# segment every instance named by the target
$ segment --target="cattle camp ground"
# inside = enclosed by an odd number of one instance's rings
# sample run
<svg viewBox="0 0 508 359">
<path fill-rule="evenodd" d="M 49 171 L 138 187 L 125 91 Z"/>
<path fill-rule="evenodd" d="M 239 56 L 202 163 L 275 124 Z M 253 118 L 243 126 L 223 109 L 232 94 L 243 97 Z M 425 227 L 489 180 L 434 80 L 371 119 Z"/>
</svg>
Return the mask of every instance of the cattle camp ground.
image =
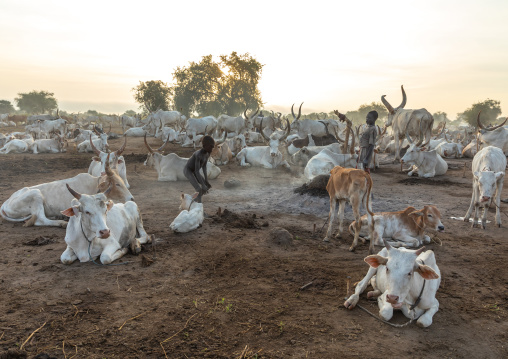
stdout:
<svg viewBox="0 0 508 359">
<path fill-rule="evenodd" d="M 411 205 L 418 209 L 432 203 L 440 210 L 445 233 L 431 234 L 432 242 L 425 247 L 434 251 L 442 276 L 437 296 L 440 306 L 429 328 L 421 328 L 413 324 L 398 328 L 386 325 L 359 308 L 347 310 L 342 303 L 367 272 L 368 266 L 363 260 L 368 254 L 368 242 L 349 252 L 352 237 L 346 230 L 343 238 L 323 242 L 329 210 L 329 196 L 321 191 L 294 192 L 305 183 L 303 169 L 292 165 L 290 170 L 240 167 L 234 160 L 222 167 L 220 177 L 210 181 L 213 187 L 203 201 L 208 216 L 200 228 L 188 233 L 175 234 L 168 226 L 178 214 L 181 193 L 192 193 L 189 182 L 158 182 L 156 170 L 143 166 L 148 151 L 141 138 L 128 138 L 124 153 L 130 189 L 142 214 L 145 230 L 156 237 L 154 243 L 144 245 L 139 255 L 128 254 L 116 262 L 122 265 L 102 266 L 91 262 L 63 265 L 59 257 L 65 249 L 65 229 L 54 227 L 23 227 L 23 223 L 0 221 L 2 247 L 0 293 L 0 350 L 6 358 L 367 358 L 382 357 L 409 358 L 508 358 L 508 234 L 508 204 L 501 203 L 502 228 L 494 225 L 494 207 L 489 210 L 487 228 L 483 230 L 452 218 L 464 216 L 470 203 L 472 188 L 471 159 L 449 159 L 446 175 L 433 178 L 416 178 L 400 172 L 400 165 L 382 161 L 380 168 L 373 172 L 373 212 L 401 210 Z M 47 154 L 8 154 L 0 157 L 0 203 L 20 188 L 70 177 L 87 171 L 93 154 L 77 152 L 71 144 L 65 153 Z M 170 143 L 165 150 L 188 158 L 195 150 Z M 378 306 L 363 293 L 359 304 L 377 316 Z M 242 186 L 232 189 L 224 187 L 224 181 L 236 178 Z M 287 229 L 289 237 L 272 236 L 276 227 Z M 408 319 L 398 312 L 390 322 L 405 324 Z M 349 204 L 346 208 L 345 229 L 353 219 Z M 123 138 L 108 141 L 113 150 L 122 146 Z M 154 148 L 159 148 L 161 140 L 150 137 L 147 142 Z M 118 124 L 112 131 L 123 133 Z M 508 198 L 506 186 L 501 197 Z"/>
</svg>

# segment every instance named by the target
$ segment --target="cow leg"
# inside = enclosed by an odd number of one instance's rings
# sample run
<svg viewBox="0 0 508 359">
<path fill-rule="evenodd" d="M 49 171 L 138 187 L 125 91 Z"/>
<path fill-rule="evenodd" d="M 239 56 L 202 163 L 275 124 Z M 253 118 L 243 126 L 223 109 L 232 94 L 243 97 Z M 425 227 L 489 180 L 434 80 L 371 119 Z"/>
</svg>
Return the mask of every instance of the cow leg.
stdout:
<svg viewBox="0 0 508 359">
<path fill-rule="evenodd" d="M 328 228 L 327 233 L 323 241 L 328 242 L 332 234 L 333 223 L 335 219 L 336 213 L 336 206 L 337 200 L 334 198 L 330 198 L 330 205 L 329 220 L 329 224 Z"/>
<path fill-rule="evenodd" d="M 365 277 L 356 285 L 355 289 L 355 293 L 352 295 L 345 301 L 344 306 L 348 309 L 352 309 L 355 307 L 359 300 L 359 295 L 364 292 L 367 287 L 369 282 L 373 276 L 377 273 L 377 268 L 374 268 L 369 266 L 369 269 Z"/>
<path fill-rule="evenodd" d="M 354 216 L 356 222 L 354 239 L 349 251 L 354 251 L 358 244 L 358 240 L 360 232 L 362 226 L 361 217 L 359 209 L 360 205 L 360 201 L 357 194 L 355 194 L 351 199 L 351 205 L 353 210 Z"/>
<path fill-rule="evenodd" d="M 9 201 L 7 216 L 9 216 L 11 212 L 17 213 L 17 217 L 26 217 L 27 213 L 31 215 L 31 218 L 26 221 L 25 226 L 54 226 L 66 228 L 67 222 L 60 220 L 51 220 L 46 217 L 44 209 L 44 200 L 41 192 L 37 189 L 28 189 L 20 194 L 13 201 Z"/>
<path fill-rule="evenodd" d="M 383 320 L 388 321 L 393 317 L 393 308 L 391 304 L 386 301 L 386 298 L 387 292 L 386 292 L 382 294 L 382 295 L 378 297 L 379 315 Z"/>
<path fill-rule="evenodd" d="M 35 143 L 33 143 L 32 150 L 33 154 L 38 154 L 37 149 L 37 144 Z"/>
<path fill-rule="evenodd" d="M 415 317 L 418 315 L 420 311 L 424 312 L 424 313 L 420 315 L 419 319 L 417 321 L 417 325 L 421 327 L 429 327 L 432 323 L 434 314 L 439 310 L 439 302 L 435 297 L 434 299 L 431 307 L 425 311 L 425 310 L 418 308 L 419 307 L 416 308 Z"/>
<path fill-rule="evenodd" d="M 471 199 L 471 202 L 468 210 L 464 217 L 464 221 L 467 222 L 469 222 L 476 200 L 477 190 L 477 185 L 474 181 L 473 184 L 473 191 Z"/>
<path fill-rule="evenodd" d="M 475 205 L 474 211 L 474 215 L 473 219 L 472 228 L 474 228 L 478 227 L 479 208 L 480 204 L 479 201 L 475 201 L 474 207 Z"/>
<path fill-rule="evenodd" d="M 128 252 L 128 248 L 118 248 L 118 243 L 113 243 L 105 246 L 101 254 L 100 259 L 102 264 L 109 264 L 122 257 Z"/>
<path fill-rule="evenodd" d="M 339 207 L 338 211 L 339 225 L 338 231 L 335 237 L 336 238 L 341 238 L 341 236 L 343 229 L 343 225 L 344 213 L 346 201 L 344 200 L 339 200 Z"/>
<path fill-rule="evenodd" d="M 394 133 L 395 151 L 395 155 L 394 162 L 397 162 L 399 159 L 400 161 L 400 152 L 401 142 L 403 142 L 399 139 L 399 135 L 398 133 Z"/>
<path fill-rule="evenodd" d="M 501 195 L 502 190 L 503 186 L 503 182 L 504 176 L 502 179 L 497 182 L 497 188 L 495 197 L 496 211 L 496 223 L 498 227 L 501 227 L 502 222 L 501 221 L 500 211 Z M 482 223 L 483 225 L 483 220 Z M 485 223 L 484 226 L 485 228 Z"/>
<path fill-rule="evenodd" d="M 367 294 L 367 298 L 375 298 L 379 297 L 382 293 L 380 289 L 378 287 L 376 281 L 376 276 L 373 276 L 371 280 L 370 281 L 371 286 L 373 287 L 373 291 L 369 291 Z"/>
<path fill-rule="evenodd" d="M 74 251 L 71 247 L 67 246 L 66 250 L 63 252 L 60 259 L 63 264 L 70 264 L 74 262 L 74 261 L 78 259 Z"/>
<path fill-rule="evenodd" d="M 393 239 L 397 240 L 397 242 L 390 242 L 391 245 L 396 248 L 400 247 L 411 248 L 415 248 L 419 246 L 420 242 L 420 240 L 409 235 L 405 234 L 401 234 L 393 237 Z"/>
</svg>

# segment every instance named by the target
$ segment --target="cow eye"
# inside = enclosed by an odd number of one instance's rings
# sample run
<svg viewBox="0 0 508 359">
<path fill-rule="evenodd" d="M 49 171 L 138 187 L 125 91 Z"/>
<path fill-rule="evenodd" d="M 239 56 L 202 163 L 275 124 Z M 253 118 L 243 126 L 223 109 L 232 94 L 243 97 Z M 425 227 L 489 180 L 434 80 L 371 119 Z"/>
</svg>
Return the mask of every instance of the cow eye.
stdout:
<svg viewBox="0 0 508 359">
<path fill-rule="evenodd" d="M 89 211 L 85 211 L 85 214 L 90 215 L 90 212 Z"/>
<path fill-rule="evenodd" d="M 428 216 L 428 217 L 432 218 L 433 217 L 430 213 Z"/>
<path fill-rule="evenodd" d="M 117 187 L 120 187 L 120 184 L 116 184 Z"/>
<path fill-rule="evenodd" d="M 386 272 L 388 275 L 389 270 L 390 269 L 386 268 Z"/>
<path fill-rule="evenodd" d="M 411 276 L 411 272 L 410 273 L 409 271 L 408 276 Z"/>
</svg>

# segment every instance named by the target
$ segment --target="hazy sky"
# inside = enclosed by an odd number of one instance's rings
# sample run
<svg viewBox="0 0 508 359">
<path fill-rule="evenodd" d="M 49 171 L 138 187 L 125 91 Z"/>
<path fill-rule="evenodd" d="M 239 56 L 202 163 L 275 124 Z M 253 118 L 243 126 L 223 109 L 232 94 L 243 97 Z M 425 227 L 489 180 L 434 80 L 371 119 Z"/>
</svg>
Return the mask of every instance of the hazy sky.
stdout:
<svg viewBox="0 0 508 359">
<path fill-rule="evenodd" d="M 508 0 L 458 1 L 453 0 L 425 1 L 396 0 L 374 1 L 259 1 L 249 2 L 227 1 L 46 1 L 0 0 L 0 98 L 14 102 L 17 93 L 38 90 L 54 92 L 61 108 L 68 111 L 84 111 L 91 109 L 113 113 L 137 108 L 131 89 L 141 81 L 160 80 L 171 83 L 173 69 L 210 54 L 249 53 L 265 65 L 259 85 L 266 108 L 289 112 L 291 104 L 305 102 L 303 111 L 355 110 L 360 104 L 378 101 L 383 93 L 395 108 L 401 101 L 400 85 L 404 84 L 408 97 L 406 108 L 426 108 L 431 112 L 446 111 L 451 119 L 475 102 L 489 98 L 500 100 L 504 115 L 508 114 Z"/>
</svg>

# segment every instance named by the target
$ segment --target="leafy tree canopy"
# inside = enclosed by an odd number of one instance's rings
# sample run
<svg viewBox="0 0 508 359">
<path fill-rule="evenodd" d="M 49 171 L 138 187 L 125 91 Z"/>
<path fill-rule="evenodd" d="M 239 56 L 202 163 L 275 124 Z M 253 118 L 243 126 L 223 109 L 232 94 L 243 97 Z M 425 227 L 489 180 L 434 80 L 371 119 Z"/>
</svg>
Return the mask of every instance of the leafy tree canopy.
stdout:
<svg viewBox="0 0 508 359">
<path fill-rule="evenodd" d="M 15 110 L 13 106 L 10 101 L 4 100 L 0 100 L 0 114 L 11 113 L 11 114 L 15 112 Z"/>
<path fill-rule="evenodd" d="M 434 121 L 434 125 L 435 127 L 437 123 L 444 122 L 449 123 L 451 122 L 449 118 L 448 117 L 446 112 L 439 111 L 431 115 L 433 116 L 435 123 Z"/>
<path fill-rule="evenodd" d="M 500 105 L 500 101 L 489 99 L 481 102 L 475 103 L 470 107 L 463 112 L 457 114 L 457 118 L 463 120 L 469 124 L 473 126 L 477 126 L 477 117 L 479 112 L 481 111 L 481 120 L 483 124 L 487 125 L 495 122 L 498 116 L 502 113 Z"/>
<path fill-rule="evenodd" d="M 43 114 L 48 111 L 57 110 L 57 101 L 54 97 L 54 93 L 52 93 L 45 91 L 32 91 L 28 93 L 18 93 L 18 97 L 15 98 L 16 105 L 18 106 L 20 110 L 28 113 L 39 114 Z"/>
<path fill-rule="evenodd" d="M 172 92 L 171 88 L 165 83 L 160 80 L 155 81 L 153 80 L 144 82 L 140 81 L 139 85 L 133 88 L 135 101 L 140 104 L 140 108 L 149 113 L 160 109 L 165 111 L 169 110 L 171 104 L 170 99 Z"/>
<path fill-rule="evenodd" d="M 261 74 L 263 65 L 247 53 L 242 55 L 233 52 L 229 55 L 219 55 L 219 61 L 214 61 L 211 55 L 203 56 L 200 62 L 190 62 L 187 67 L 177 67 L 173 74 L 175 84 L 172 88 L 173 94 L 173 102 L 176 108 L 181 108 L 184 114 L 196 113 L 200 115 L 212 115 L 217 116 L 223 113 L 234 116 L 241 114 L 246 108 L 253 109 L 261 106 L 262 102 L 258 84 Z"/>
</svg>

